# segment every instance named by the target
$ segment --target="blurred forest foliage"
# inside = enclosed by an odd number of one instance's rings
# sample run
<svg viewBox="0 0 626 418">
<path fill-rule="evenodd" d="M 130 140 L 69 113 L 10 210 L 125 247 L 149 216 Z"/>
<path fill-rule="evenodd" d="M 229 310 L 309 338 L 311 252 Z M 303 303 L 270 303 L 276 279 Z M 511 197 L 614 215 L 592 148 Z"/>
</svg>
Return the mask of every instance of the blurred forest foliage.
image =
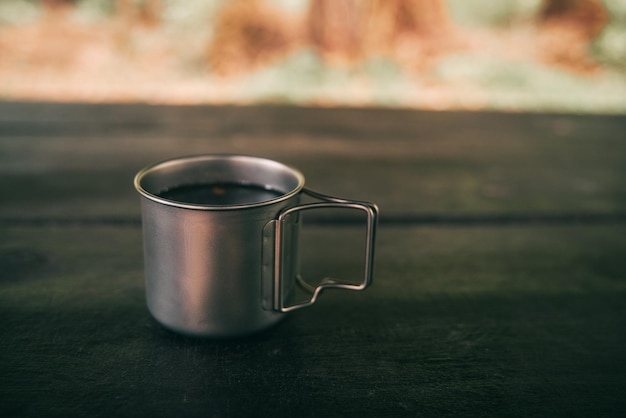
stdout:
<svg viewBox="0 0 626 418">
<path fill-rule="evenodd" d="M 485 109 L 623 113 L 626 109 L 626 0 L 348 0 L 1 0 L 0 5 L 0 100 L 133 101 L 160 103 L 246 103 L 271 102 L 318 105 L 393 106 L 439 109 Z"/>
</svg>

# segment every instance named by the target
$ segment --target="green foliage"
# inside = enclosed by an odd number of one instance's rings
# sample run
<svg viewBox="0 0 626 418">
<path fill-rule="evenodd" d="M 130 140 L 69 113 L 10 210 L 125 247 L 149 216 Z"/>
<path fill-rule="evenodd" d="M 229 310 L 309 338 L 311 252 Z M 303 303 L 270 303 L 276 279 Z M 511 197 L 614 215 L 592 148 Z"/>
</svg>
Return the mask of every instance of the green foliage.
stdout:
<svg viewBox="0 0 626 418">
<path fill-rule="evenodd" d="M 79 15 L 94 19 L 101 19 L 106 18 L 110 16 L 114 13 L 114 2 L 109 0 L 80 0 L 75 3 L 76 11 Z"/>
<path fill-rule="evenodd" d="M 21 0 L 2 0 L 0 3 L 0 25 L 7 24 L 20 24 L 30 22 L 35 20 L 39 17 L 40 13 L 39 8 L 35 1 Z"/>
<path fill-rule="evenodd" d="M 611 18 L 612 22 L 621 22 L 622 24 L 626 24 L 626 0 L 603 0 L 603 3 L 607 9 Z"/>
<path fill-rule="evenodd" d="M 592 48 L 594 55 L 599 61 L 622 71 L 626 71 L 626 0 L 605 0 L 604 3 L 610 15 L 610 21 L 608 25 L 593 43 Z"/>
<path fill-rule="evenodd" d="M 508 61 L 487 55 L 474 53 L 453 55 L 446 57 L 439 62 L 435 72 L 436 76 L 445 83 L 470 83 L 478 86 L 484 91 L 487 107 L 529 109 L 543 111 L 556 110 L 594 112 L 602 111 L 621 112 L 626 108 L 626 79 L 620 73 L 610 72 L 594 77 L 579 75 L 563 70 L 528 61 Z"/>
<path fill-rule="evenodd" d="M 596 57 L 601 61 L 612 66 L 619 68 L 622 70 L 626 70 L 626 25 L 611 25 L 605 29 L 593 45 L 593 51 Z"/>
<path fill-rule="evenodd" d="M 449 12 L 453 20 L 458 24 L 462 26 L 501 26 L 517 20 L 527 20 L 535 16 L 543 0 L 511 0 L 507 1 L 487 0 L 446 0 Z"/>
</svg>

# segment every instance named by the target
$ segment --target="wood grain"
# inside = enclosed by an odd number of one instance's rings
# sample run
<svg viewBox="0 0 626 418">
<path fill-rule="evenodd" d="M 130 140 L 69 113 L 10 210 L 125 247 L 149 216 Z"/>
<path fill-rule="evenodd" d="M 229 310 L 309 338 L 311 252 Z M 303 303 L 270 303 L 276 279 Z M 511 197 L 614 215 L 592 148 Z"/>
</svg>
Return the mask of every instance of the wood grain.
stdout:
<svg viewBox="0 0 626 418">
<path fill-rule="evenodd" d="M 97 105 L 0 102 L 0 416 L 411 416 L 621 416 L 626 408 L 626 303 L 626 209 L 625 117 L 531 114 L 456 113 L 371 109 L 324 109 L 277 107 L 161 107 L 142 105 Z M 265 333 L 238 340 L 196 340 L 168 333 L 151 319 L 145 306 L 138 198 L 132 187 L 132 175 L 145 164 L 173 156 L 206 152 L 233 152 L 268 156 L 301 168 L 310 186 L 328 193 L 374 201 L 381 206 L 374 285 L 365 292 L 326 291 L 315 306 L 298 312 Z M 302 270 L 309 281 L 326 275 L 346 279 L 360 275 L 359 244 L 363 231 L 349 219 L 331 217 L 304 224 Z"/>
<path fill-rule="evenodd" d="M 625 295 L 624 227 L 452 228 L 388 228 L 381 231 L 375 286 L 363 293 L 327 291 L 315 307 L 298 312 L 268 332 L 245 339 L 226 341 L 195 340 L 173 335 L 152 321 L 144 305 L 140 228 L 83 227 L 49 228 L 4 228 L 0 255 L 19 248 L 43 259 L 16 279 L 0 283 L 0 313 L 3 323 L 0 342 L 3 388 L 0 405 L 8 415 L 123 415 L 146 414 L 191 416 L 292 415 L 417 415 L 612 415 L 623 408 L 626 310 Z M 306 271 L 311 277 L 331 268 L 338 276 L 354 274 L 356 266 L 338 251 L 325 250 L 330 235 L 335 247 L 350 246 L 359 231 L 347 227 L 340 235 L 333 228 L 318 228 L 308 236 L 316 253 L 306 253 L 304 265 L 319 265 Z"/>
<path fill-rule="evenodd" d="M 330 194 L 374 201 L 381 207 L 383 216 L 527 214 L 563 213 L 622 214 L 626 211 L 625 163 L 626 143 L 622 138 L 626 118 L 618 116 L 593 116 L 428 112 L 361 109 L 320 109 L 281 107 L 174 107 L 0 103 L 0 188 L 5 191 L 0 208 L 0 217 L 63 217 L 69 214 L 86 217 L 138 217 L 138 205 L 132 182 L 133 175 L 146 164 L 181 155 L 205 153 L 244 153 L 274 158 L 294 166 L 305 173 L 308 186 Z"/>
</svg>

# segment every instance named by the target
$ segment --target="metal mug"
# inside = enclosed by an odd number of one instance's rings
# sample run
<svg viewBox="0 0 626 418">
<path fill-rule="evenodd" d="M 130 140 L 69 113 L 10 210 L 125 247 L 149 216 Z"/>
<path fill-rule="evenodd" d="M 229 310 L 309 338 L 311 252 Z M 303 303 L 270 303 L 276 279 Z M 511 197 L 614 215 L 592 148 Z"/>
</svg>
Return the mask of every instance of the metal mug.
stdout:
<svg viewBox="0 0 626 418">
<path fill-rule="evenodd" d="M 358 290 L 366 289 L 372 280 L 375 232 L 378 210 L 375 204 L 330 197 L 306 189 L 304 176 L 300 171 L 269 159 L 239 155 L 201 155 L 174 159 L 154 164 L 143 169 L 135 176 L 134 184 L 141 197 L 142 223 L 147 306 L 153 317 L 167 328 L 186 335 L 212 337 L 233 337 L 253 333 L 274 325 L 290 311 L 313 304 L 322 290 L 331 287 Z M 358 283 L 347 283 L 325 278 L 319 285 L 311 287 L 302 280 L 298 272 L 299 212 L 318 208 L 351 208 L 363 211 L 367 214 L 364 279 Z M 168 198 L 164 192 L 173 188 L 194 184 L 226 184 L 253 185 L 275 192 L 275 197 L 260 201 L 246 201 L 227 204 L 196 203 Z M 298 287 L 310 291 L 310 298 L 296 303 L 288 302 L 290 294 Z M 311 196 L 315 202 L 302 204 L 300 200 L 303 195 Z"/>
</svg>

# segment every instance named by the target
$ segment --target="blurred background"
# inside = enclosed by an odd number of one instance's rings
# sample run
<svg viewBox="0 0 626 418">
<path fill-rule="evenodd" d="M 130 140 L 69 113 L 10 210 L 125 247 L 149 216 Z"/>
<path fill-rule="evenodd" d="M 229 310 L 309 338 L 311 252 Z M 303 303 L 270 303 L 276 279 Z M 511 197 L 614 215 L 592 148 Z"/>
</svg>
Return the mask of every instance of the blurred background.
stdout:
<svg viewBox="0 0 626 418">
<path fill-rule="evenodd" d="M 29 100 L 87 102 L 137 102 L 161 104 L 238 104 L 273 103 L 324 106 L 362 106 L 454 110 L 548 111 L 586 113 L 624 113 L 626 109 L 626 0 L 184 0 L 0 0 L 0 100 Z"/>
</svg>

